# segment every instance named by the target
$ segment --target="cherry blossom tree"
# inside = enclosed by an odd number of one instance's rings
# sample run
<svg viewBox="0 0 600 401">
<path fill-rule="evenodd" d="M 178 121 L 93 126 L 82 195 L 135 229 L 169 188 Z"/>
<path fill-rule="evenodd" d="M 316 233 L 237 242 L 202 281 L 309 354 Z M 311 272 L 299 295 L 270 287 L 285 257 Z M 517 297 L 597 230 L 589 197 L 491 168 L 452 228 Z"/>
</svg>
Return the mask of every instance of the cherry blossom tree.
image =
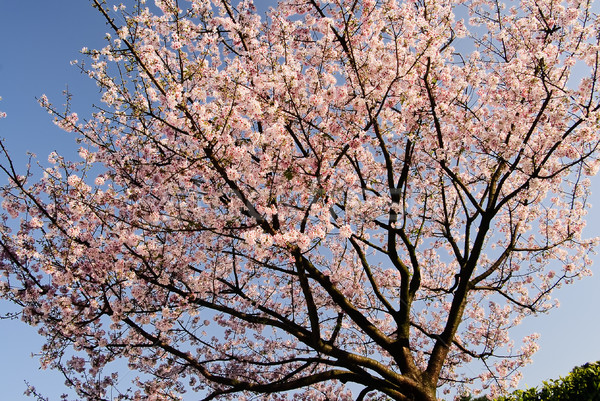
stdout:
<svg viewBox="0 0 600 401">
<path fill-rule="evenodd" d="M 590 178 L 597 172 L 600 119 L 599 72 L 600 24 L 591 2 L 580 0 L 334 0 L 285 0 L 265 15 L 259 15 L 250 1 L 206 0 L 156 0 L 154 6 L 139 0 L 116 6 L 93 0 L 111 30 L 105 49 L 83 49 L 87 62 L 78 64 L 101 87 L 102 105 L 86 120 L 41 98 L 41 104 L 56 117 L 56 123 L 81 141 L 80 160 L 70 161 L 53 152 L 42 174 L 16 166 L 5 147 L 1 168 L 8 181 L 2 189 L 1 294 L 21 307 L 23 321 L 37 326 L 46 339 L 41 364 L 61 370 L 79 397 L 89 400 L 175 400 L 191 393 L 194 399 L 436 400 L 444 388 L 504 390 L 517 383 L 520 369 L 536 350 L 535 334 L 513 343 L 508 332 L 525 317 L 554 307 L 551 291 L 588 273 L 593 240 L 582 239 Z M 126 381 L 121 360 L 136 377 Z"/>
</svg>

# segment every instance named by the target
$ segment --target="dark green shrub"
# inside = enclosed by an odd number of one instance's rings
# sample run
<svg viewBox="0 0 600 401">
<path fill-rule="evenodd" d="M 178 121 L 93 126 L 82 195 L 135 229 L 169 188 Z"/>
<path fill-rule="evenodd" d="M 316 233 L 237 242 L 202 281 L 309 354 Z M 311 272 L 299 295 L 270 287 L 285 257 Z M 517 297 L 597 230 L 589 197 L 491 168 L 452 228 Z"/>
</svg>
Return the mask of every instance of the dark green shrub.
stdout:
<svg viewBox="0 0 600 401">
<path fill-rule="evenodd" d="M 510 395 L 498 398 L 497 401 L 600 401 L 600 362 L 589 363 L 579 367 L 575 367 L 566 377 L 555 380 L 545 381 L 540 389 L 532 388 L 525 390 L 517 390 Z"/>
</svg>

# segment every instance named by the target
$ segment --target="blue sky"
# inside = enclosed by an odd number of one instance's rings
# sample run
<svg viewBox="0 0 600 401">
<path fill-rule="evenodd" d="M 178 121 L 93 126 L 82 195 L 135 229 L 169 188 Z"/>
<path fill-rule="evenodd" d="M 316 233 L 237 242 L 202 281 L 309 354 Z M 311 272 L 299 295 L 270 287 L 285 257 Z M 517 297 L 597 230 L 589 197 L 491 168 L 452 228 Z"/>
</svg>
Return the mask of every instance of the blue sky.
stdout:
<svg viewBox="0 0 600 401">
<path fill-rule="evenodd" d="M 27 151 L 36 153 L 41 162 L 45 163 L 47 155 L 55 149 L 62 154 L 72 154 L 75 146 L 72 136 L 59 130 L 52 124 L 51 117 L 37 105 L 36 98 L 45 93 L 55 104 L 65 103 L 61 93 L 68 88 L 73 95 L 73 110 L 84 116 L 90 114 L 90 105 L 99 101 L 98 91 L 94 83 L 79 73 L 78 69 L 70 65 L 70 60 L 81 58 L 79 51 L 84 46 L 91 48 L 103 46 L 103 36 L 108 30 L 101 16 L 91 6 L 89 0 L 40 0 L 20 1 L 0 0 L 0 98 L 0 109 L 8 114 L 7 118 L 0 121 L 0 137 L 4 138 L 18 165 L 24 168 Z M 543 380 L 566 374 L 573 366 L 600 359 L 600 343 L 597 338 L 600 331 L 600 272 L 596 276 L 584 279 L 555 293 L 562 305 L 550 314 L 527 320 L 517 331 L 524 334 L 535 331 L 541 333 L 541 349 L 534 357 L 534 363 L 524 370 L 522 385 L 536 386 Z M 25 379 L 55 401 L 64 390 L 63 379 L 58 373 L 38 370 L 38 361 L 30 355 L 40 349 L 42 342 L 35 329 L 17 321 L 0 321 L 0 384 L 2 399 L 14 401 L 32 400 L 24 395 Z M 589 213 L 588 236 L 600 236 L 600 176 L 593 181 L 596 192 L 591 201 L 598 208 Z M 274 0 L 255 0 L 262 9 Z M 6 312 L 11 306 L 0 302 L 0 312 Z M 594 270 L 600 271 L 600 255 L 596 259 Z"/>
</svg>

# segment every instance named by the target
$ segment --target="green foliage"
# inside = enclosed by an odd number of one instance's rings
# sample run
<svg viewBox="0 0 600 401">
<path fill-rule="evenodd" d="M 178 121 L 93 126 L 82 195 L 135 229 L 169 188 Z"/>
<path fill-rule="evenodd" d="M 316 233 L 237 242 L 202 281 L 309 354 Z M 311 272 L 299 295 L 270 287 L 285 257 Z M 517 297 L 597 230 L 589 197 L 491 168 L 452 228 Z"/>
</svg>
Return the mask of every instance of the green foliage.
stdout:
<svg viewBox="0 0 600 401">
<path fill-rule="evenodd" d="M 518 390 L 507 396 L 500 397 L 495 401 L 600 401 L 600 362 L 589 363 L 579 367 L 575 367 L 566 377 L 556 380 L 544 381 L 541 389 L 533 388 L 525 390 Z"/>
</svg>

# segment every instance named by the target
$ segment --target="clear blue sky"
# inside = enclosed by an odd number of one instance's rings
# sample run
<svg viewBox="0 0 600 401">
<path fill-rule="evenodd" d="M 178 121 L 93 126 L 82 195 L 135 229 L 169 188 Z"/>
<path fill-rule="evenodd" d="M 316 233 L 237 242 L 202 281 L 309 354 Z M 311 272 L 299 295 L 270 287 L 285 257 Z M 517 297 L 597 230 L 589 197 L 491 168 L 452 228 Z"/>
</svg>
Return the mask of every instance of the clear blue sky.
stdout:
<svg viewBox="0 0 600 401">
<path fill-rule="evenodd" d="M 55 150 L 67 155 L 75 149 L 73 137 L 55 128 L 48 114 L 38 106 L 35 98 L 45 93 L 56 105 L 65 102 L 61 94 L 68 87 L 74 96 L 74 109 L 82 116 L 89 115 L 91 103 L 99 102 L 96 85 L 69 64 L 71 60 L 80 58 L 79 50 L 85 46 L 91 48 L 103 46 L 103 36 L 108 30 L 102 18 L 90 5 L 89 0 L 0 0 L 0 95 L 3 99 L 0 103 L 0 109 L 8 114 L 7 118 L 0 121 L 0 136 L 6 139 L 16 161 L 24 167 L 27 150 L 36 153 L 43 164 L 51 151 Z M 518 330 L 523 333 L 535 331 L 541 333 L 541 349 L 534 358 L 534 363 L 524 370 L 522 385 L 536 386 L 543 380 L 566 374 L 573 366 L 600 359 L 600 254 L 593 270 L 599 271 L 595 277 L 585 279 L 562 289 L 556 294 L 562 306 L 550 314 L 527 320 Z M 63 379 L 58 373 L 38 370 L 38 361 L 30 356 L 39 349 L 42 343 L 35 329 L 17 321 L 0 321 L 0 387 L 2 400 L 19 401 L 32 400 L 23 395 L 25 379 L 55 401 L 63 391 Z M 598 207 L 589 214 L 588 236 L 600 235 L 600 176 L 593 181 L 596 192 L 591 201 Z M 262 9 L 274 0 L 255 0 Z M 0 311 L 5 312 L 10 306 L 0 302 Z"/>
</svg>

